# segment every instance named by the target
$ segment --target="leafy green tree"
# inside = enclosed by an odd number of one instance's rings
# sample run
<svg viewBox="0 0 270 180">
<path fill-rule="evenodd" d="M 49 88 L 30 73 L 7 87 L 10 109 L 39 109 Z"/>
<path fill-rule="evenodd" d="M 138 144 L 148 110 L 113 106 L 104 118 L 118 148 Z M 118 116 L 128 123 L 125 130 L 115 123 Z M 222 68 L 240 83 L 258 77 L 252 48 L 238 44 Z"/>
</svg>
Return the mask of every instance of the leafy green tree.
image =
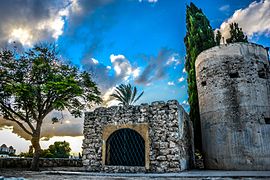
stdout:
<svg viewBox="0 0 270 180">
<path fill-rule="evenodd" d="M 242 30 L 243 29 L 238 27 L 240 26 L 236 23 L 231 23 L 230 26 L 230 38 L 226 39 L 226 41 L 229 45 L 229 43 L 242 42 L 248 42 L 247 37 Z"/>
<path fill-rule="evenodd" d="M 52 154 L 54 158 L 68 158 L 70 154 L 71 148 L 70 149 L 70 144 L 68 142 L 62 141 L 64 142 L 54 142 L 54 144 L 49 146 L 48 151 L 49 151 L 48 155 L 50 153 Z"/>
<path fill-rule="evenodd" d="M 25 152 L 21 152 L 19 155 L 19 157 L 31 157 L 32 159 L 33 155 L 34 154 L 30 154 L 27 152 L 23 153 Z"/>
<path fill-rule="evenodd" d="M 190 119 L 193 121 L 194 129 L 195 147 L 201 150 L 201 134 L 200 119 L 198 99 L 197 88 L 196 84 L 195 63 L 197 56 L 203 51 L 216 45 L 213 29 L 210 25 L 209 21 L 202 11 L 202 10 L 198 8 L 191 2 L 189 7 L 187 4 L 186 11 L 186 25 L 187 31 L 185 36 L 184 41 L 186 48 L 186 57 L 185 68 L 187 72 L 188 78 L 187 80 L 188 84 L 188 93 L 189 97 L 188 101 L 190 106 Z"/>
<path fill-rule="evenodd" d="M 215 37 L 216 45 L 219 46 L 220 44 L 220 43 L 222 36 L 220 31 L 218 29 L 216 36 Z"/>
<path fill-rule="evenodd" d="M 135 103 L 143 94 L 145 92 L 141 92 L 137 97 L 137 89 L 136 87 L 132 87 L 130 84 L 126 85 L 124 84 L 122 84 L 118 86 L 115 91 L 111 96 L 115 98 L 116 100 L 120 101 L 120 104 L 124 106 L 131 105 Z"/>
<path fill-rule="evenodd" d="M 25 152 L 21 152 L 19 156 L 22 157 L 33 157 L 34 151 L 33 150 L 33 146 L 31 145 L 30 144 L 28 152 L 23 153 Z"/>
<path fill-rule="evenodd" d="M 41 152 L 40 157 L 45 158 L 68 158 L 70 154 L 71 148 L 70 149 L 70 144 L 68 142 L 62 141 L 64 142 L 56 142 L 52 145 L 50 145 L 48 149 L 43 149 Z M 31 146 L 29 152 L 23 153 L 23 152 L 18 156 L 23 157 L 33 157 L 33 152 Z"/>
<path fill-rule="evenodd" d="M 50 151 L 49 149 L 45 149 L 44 151 L 43 149 L 40 157 L 45 158 L 54 158 L 54 156 Z"/>
<path fill-rule="evenodd" d="M 34 154 L 31 166 L 31 170 L 38 170 L 38 161 L 42 151 L 39 143 L 40 139 L 41 128 L 45 117 L 53 110 L 62 110 L 67 109 L 70 113 L 76 117 L 80 116 L 84 108 L 88 105 L 101 102 L 100 93 L 96 85 L 91 79 L 90 75 L 86 72 L 79 71 L 78 68 L 65 64 L 59 59 L 55 50 L 54 46 L 44 45 L 39 45 L 20 54 L 7 50 L 0 51 L 0 114 L 7 120 L 13 121 L 19 125 L 21 129 L 31 136 L 31 143 L 34 149 Z"/>
</svg>

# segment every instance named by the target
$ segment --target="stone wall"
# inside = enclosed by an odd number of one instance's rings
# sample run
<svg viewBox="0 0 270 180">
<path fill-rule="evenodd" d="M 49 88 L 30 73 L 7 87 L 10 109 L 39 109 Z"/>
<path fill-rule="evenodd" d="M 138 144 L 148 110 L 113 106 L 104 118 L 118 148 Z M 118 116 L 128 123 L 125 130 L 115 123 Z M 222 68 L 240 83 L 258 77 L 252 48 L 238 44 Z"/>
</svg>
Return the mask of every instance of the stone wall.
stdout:
<svg viewBox="0 0 270 180">
<path fill-rule="evenodd" d="M 261 46 L 255 44 L 245 43 L 235 43 L 226 45 L 218 46 L 202 52 L 197 58 L 196 63 L 196 75 L 202 130 L 203 150 L 205 157 L 205 166 L 210 169 L 247 170 L 270 170 L 270 80 L 268 52 Z"/>
<path fill-rule="evenodd" d="M 82 165 L 82 161 L 81 159 L 77 159 L 59 158 L 40 158 L 39 165 L 39 167 L 81 167 Z M 0 168 L 30 168 L 32 158 L 0 158 Z"/>
<path fill-rule="evenodd" d="M 162 101 L 160 102 L 153 102 L 151 105 L 145 104 L 138 106 L 131 106 L 125 107 L 115 106 L 107 108 L 98 108 L 93 112 L 89 112 L 85 113 L 84 129 L 83 154 L 83 164 L 87 171 L 123 172 L 176 172 L 188 169 L 193 162 L 193 136 L 192 125 L 187 114 L 177 101 L 171 100 L 166 103 Z M 107 134 L 112 132 L 112 127 L 117 130 L 123 128 L 132 128 L 142 135 L 145 141 L 145 145 L 146 163 L 145 167 L 131 166 L 109 166 L 104 164 L 106 141 Z"/>
</svg>

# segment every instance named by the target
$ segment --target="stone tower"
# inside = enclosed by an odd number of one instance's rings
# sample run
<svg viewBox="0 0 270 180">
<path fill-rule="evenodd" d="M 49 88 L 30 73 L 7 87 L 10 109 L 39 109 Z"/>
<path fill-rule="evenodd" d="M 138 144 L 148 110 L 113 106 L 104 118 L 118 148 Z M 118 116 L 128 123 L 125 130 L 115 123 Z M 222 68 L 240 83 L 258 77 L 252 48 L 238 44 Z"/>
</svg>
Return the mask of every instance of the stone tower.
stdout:
<svg viewBox="0 0 270 180">
<path fill-rule="evenodd" d="M 270 85 L 269 58 L 267 50 L 259 45 L 248 43 L 235 43 L 231 44 L 214 47 L 203 52 L 197 57 L 196 64 L 196 76 L 202 129 L 203 151 L 205 158 L 206 168 L 213 169 L 252 170 L 270 170 Z"/>
</svg>

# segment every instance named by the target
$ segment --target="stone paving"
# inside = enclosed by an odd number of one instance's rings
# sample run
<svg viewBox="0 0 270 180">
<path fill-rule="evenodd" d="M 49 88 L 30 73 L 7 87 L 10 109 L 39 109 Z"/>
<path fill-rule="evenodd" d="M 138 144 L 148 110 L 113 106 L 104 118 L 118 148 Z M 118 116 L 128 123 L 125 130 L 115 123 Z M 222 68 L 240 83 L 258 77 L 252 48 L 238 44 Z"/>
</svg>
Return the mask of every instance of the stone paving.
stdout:
<svg viewBox="0 0 270 180">
<path fill-rule="evenodd" d="M 243 179 L 248 180 L 253 179 L 257 180 L 262 179 L 270 179 L 270 171 L 215 171 L 205 170 L 201 171 L 195 170 L 178 173 L 160 173 L 162 174 L 154 173 L 96 173 L 73 171 L 63 171 L 63 169 L 57 170 L 43 169 L 39 172 L 35 172 L 19 169 L 0 169 L 0 180 L 15 180 L 36 179 L 45 180 L 50 179 L 59 180 L 66 179 L 64 180 L 71 179 L 75 179 L 84 180 L 88 179 L 93 180 L 97 179 L 98 180 L 105 180 L 109 179 L 116 180 L 144 180 L 148 179 L 161 180 L 173 180 L 178 179 L 197 180 L 222 180 Z"/>
</svg>

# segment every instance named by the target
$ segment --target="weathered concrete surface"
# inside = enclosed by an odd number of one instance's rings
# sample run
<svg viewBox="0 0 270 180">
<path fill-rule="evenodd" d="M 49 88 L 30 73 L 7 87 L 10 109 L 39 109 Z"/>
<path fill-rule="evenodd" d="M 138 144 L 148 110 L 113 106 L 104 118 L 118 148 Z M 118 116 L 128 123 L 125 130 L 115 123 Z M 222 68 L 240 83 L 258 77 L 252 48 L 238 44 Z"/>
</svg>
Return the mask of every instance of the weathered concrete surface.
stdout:
<svg viewBox="0 0 270 180">
<path fill-rule="evenodd" d="M 150 105 L 144 104 L 137 106 L 120 107 L 116 106 L 107 108 L 98 108 L 93 112 L 85 113 L 84 129 L 83 154 L 83 163 L 87 171 L 123 172 L 178 172 L 188 169 L 193 159 L 193 137 L 192 124 L 187 114 L 177 101 L 171 100 L 166 103 L 162 101 L 160 102 L 154 102 Z M 133 166 L 108 166 L 104 163 L 106 143 L 107 139 L 112 133 L 122 128 L 129 128 L 134 130 L 142 136 L 146 143 L 145 147 L 145 160 L 146 164 L 145 167 Z"/>
<path fill-rule="evenodd" d="M 219 171 L 199 170 L 201 171 L 195 170 L 191 170 L 193 171 L 188 171 L 177 173 L 99 173 L 79 172 L 58 171 L 45 171 L 42 173 L 47 174 L 52 174 L 73 175 L 92 176 L 101 177 L 105 177 L 103 176 L 110 177 L 137 177 L 146 178 L 144 177 L 153 178 L 196 178 L 210 177 L 215 178 L 213 177 L 217 177 L 221 178 L 224 177 L 230 178 L 228 177 L 241 178 L 239 177 L 244 178 L 250 177 L 248 178 L 257 177 L 266 178 L 270 178 L 270 171 Z"/>
<path fill-rule="evenodd" d="M 201 53 L 197 58 L 196 63 L 196 76 L 199 101 L 202 131 L 203 151 L 205 158 L 205 166 L 210 169 L 253 170 L 270 170 L 270 124 L 266 124 L 270 117 L 270 100 L 269 61 L 267 51 L 261 46 L 255 44 L 245 43 L 235 43 L 232 44 L 214 47 Z"/>
<path fill-rule="evenodd" d="M 82 161 L 81 159 L 77 159 L 59 158 L 40 158 L 39 165 L 39 167 L 64 167 L 62 166 L 69 167 L 82 167 Z M 0 168 L 29 168 L 31 164 L 32 160 L 32 158 L 0 158 Z"/>
<path fill-rule="evenodd" d="M 39 172 L 28 171 L 20 169 L 0 169 L 0 179 L 11 180 L 15 180 L 15 178 L 22 180 L 24 179 L 32 179 L 45 180 L 49 179 L 60 180 L 65 179 L 65 180 L 69 179 L 92 180 L 106 180 L 111 179 L 120 180 L 145 180 L 149 179 L 154 180 L 152 179 L 159 180 L 174 180 L 178 179 L 191 180 L 226 180 L 241 179 L 246 180 L 257 179 L 255 180 L 262 179 L 270 179 L 270 171 L 187 171 L 179 173 L 163 173 L 159 174 L 149 173 L 137 173 L 133 174 L 129 173 L 101 173 L 79 172 L 74 172 L 71 168 L 62 169 L 62 171 L 58 170 L 60 168 L 56 168 L 50 171 L 43 169 Z"/>
</svg>

